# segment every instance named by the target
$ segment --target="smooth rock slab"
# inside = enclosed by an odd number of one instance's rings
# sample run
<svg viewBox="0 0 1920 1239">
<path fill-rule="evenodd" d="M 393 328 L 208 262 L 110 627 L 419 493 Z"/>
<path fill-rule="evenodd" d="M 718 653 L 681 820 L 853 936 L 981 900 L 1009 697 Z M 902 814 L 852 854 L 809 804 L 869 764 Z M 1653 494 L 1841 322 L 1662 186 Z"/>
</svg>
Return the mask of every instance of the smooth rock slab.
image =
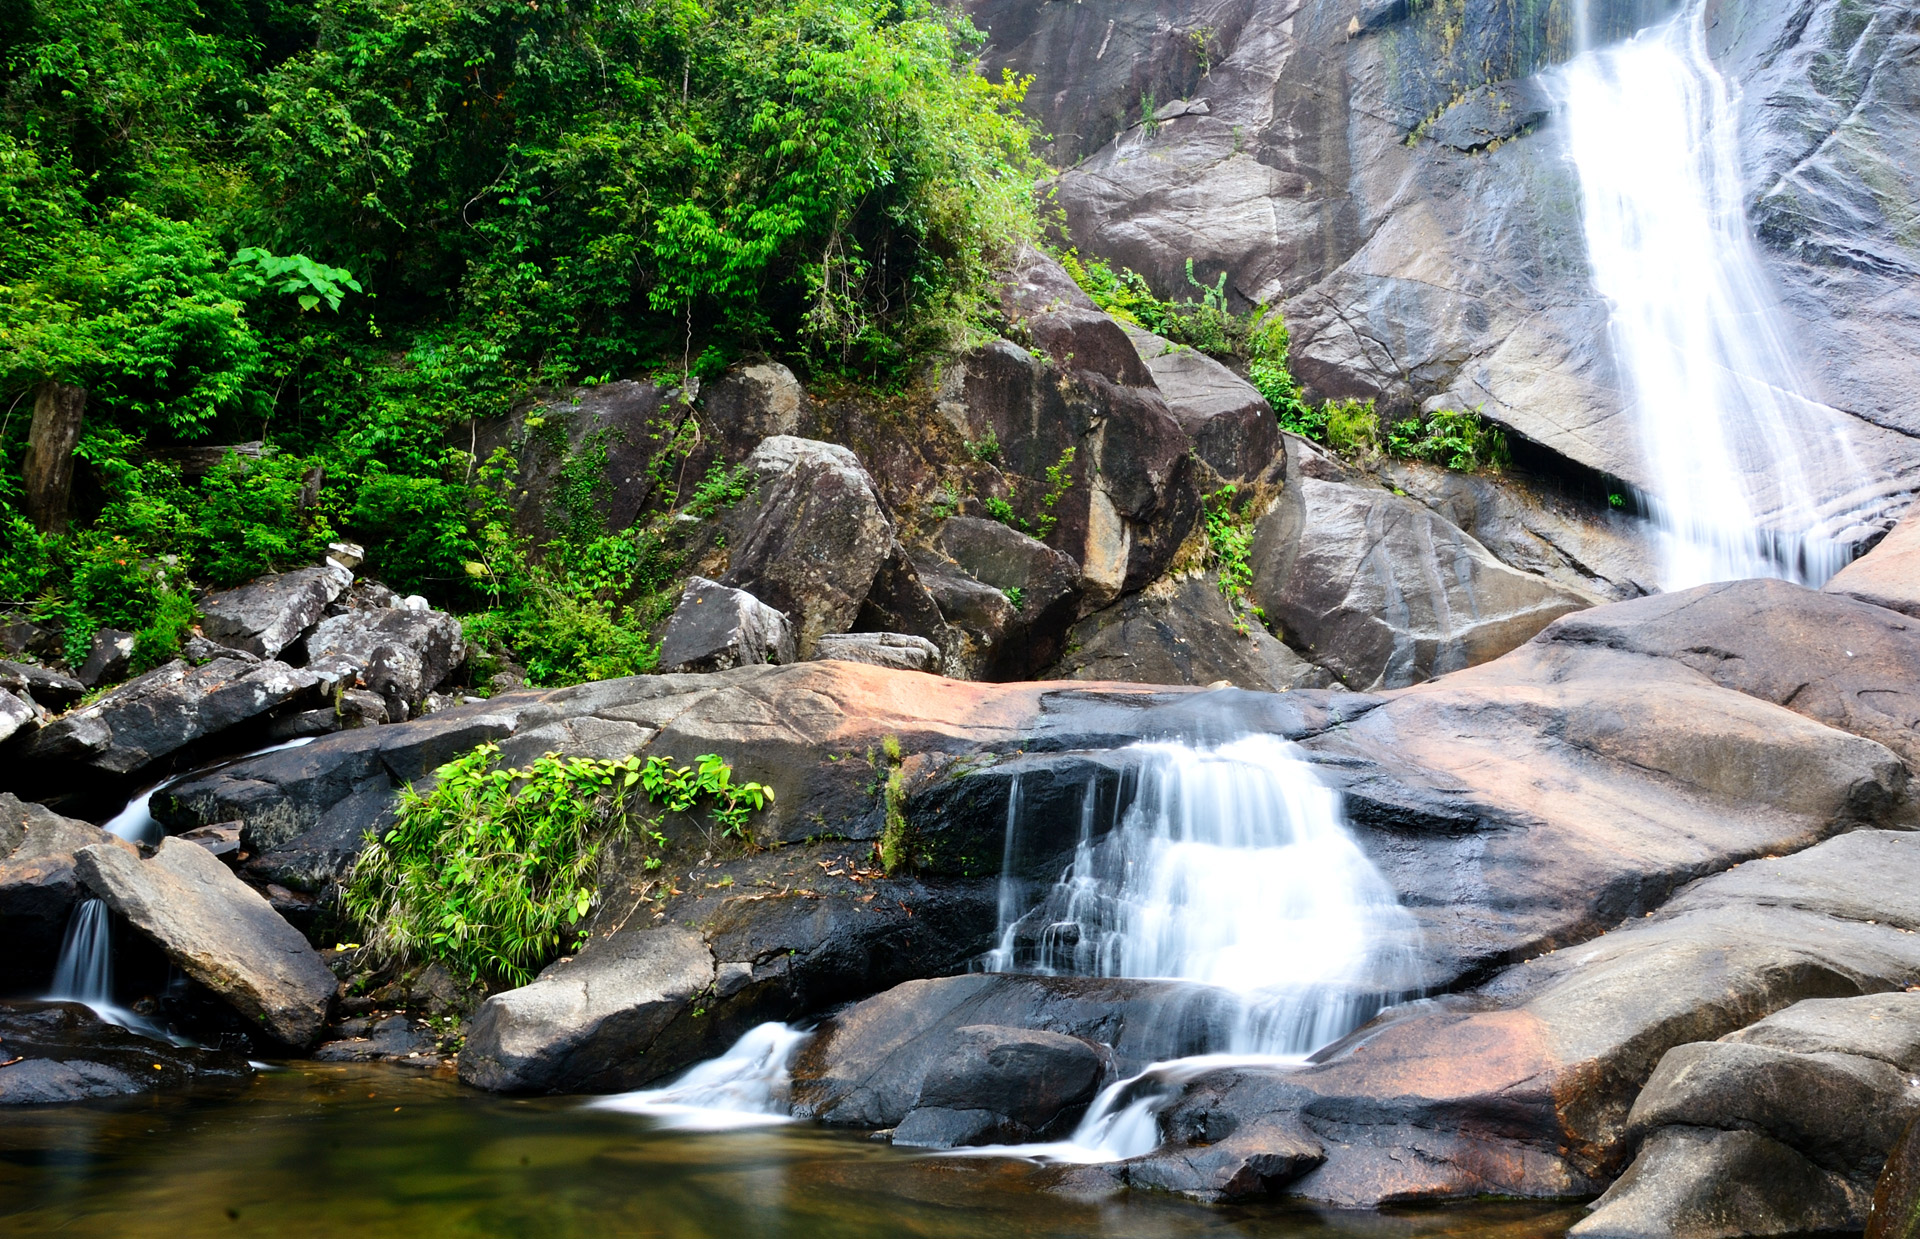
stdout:
<svg viewBox="0 0 1920 1239">
<path fill-rule="evenodd" d="M 1826 583 L 1822 592 L 1847 595 L 1864 602 L 1920 618 L 1920 510 L 1910 513 L 1870 552 L 1843 569 Z"/>
<path fill-rule="evenodd" d="M 280 574 L 262 577 L 237 588 L 212 594 L 201 605 L 201 628 L 205 637 L 219 644 L 238 648 L 263 659 L 275 657 L 324 615 L 326 608 L 352 584 L 352 573 L 338 564 L 325 563 Z"/>
<path fill-rule="evenodd" d="M 160 1091 L 175 1091 L 197 1085 L 240 1083 L 253 1071 L 244 1055 L 222 1050 L 177 1046 L 145 1038 L 104 1020 L 83 1004 L 67 1002 L 0 1002 L 0 1062 L 20 1058 L 0 1068 L 0 1105 L 62 1104 Z"/>
<path fill-rule="evenodd" d="M 120 850 L 98 845 L 81 849 L 75 860 L 80 881 L 155 943 L 187 973 L 277 1040 L 301 1048 L 314 1042 L 323 1027 L 338 981 L 306 939 L 205 848 L 171 837 L 145 862 Z"/>
</svg>

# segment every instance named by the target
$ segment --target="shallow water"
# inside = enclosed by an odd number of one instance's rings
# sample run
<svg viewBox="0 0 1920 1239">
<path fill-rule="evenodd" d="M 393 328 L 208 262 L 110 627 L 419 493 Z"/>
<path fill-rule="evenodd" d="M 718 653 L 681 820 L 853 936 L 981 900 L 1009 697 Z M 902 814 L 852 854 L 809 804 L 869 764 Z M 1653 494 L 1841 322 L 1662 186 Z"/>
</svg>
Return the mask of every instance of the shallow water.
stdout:
<svg viewBox="0 0 1920 1239">
<path fill-rule="evenodd" d="M 258 1077 L 236 1097 L 177 1098 L 10 1111 L 0 1115 L 0 1232 L 8 1236 L 271 1236 L 282 1239 L 480 1236 L 551 1239 L 659 1236 L 663 1239 L 859 1239 L 900 1236 L 948 1239 L 1093 1236 L 1135 1239 L 1294 1237 L 1301 1239 L 1557 1239 L 1582 1211 L 1562 1205 L 1484 1204 L 1388 1213 L 1324 1213 L 1280 1206 L 1216 1209 L 1146 1193 L 1087 1199 L 1037 1185 L 1033 1164 L 1014 1160 L 915 1156 L 863 1137 L 797 1125 L 708 1134 L 663 1130 L 646 1118 L 583 1107 L 578 1099 L 502 1100 L 402 1068 L 302 1064 Z"/>
</svg>

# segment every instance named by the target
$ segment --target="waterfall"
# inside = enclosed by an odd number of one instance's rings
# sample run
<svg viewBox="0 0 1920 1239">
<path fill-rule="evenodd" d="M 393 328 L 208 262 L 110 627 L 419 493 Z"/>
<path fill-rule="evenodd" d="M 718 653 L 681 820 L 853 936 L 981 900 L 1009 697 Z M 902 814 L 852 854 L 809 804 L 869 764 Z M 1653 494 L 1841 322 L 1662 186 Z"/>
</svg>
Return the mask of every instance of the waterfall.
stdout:
<svg viewBox="0 0 1920 1239">
<path fill-rule="evenodd" d="M 1079 839 L 1071 865 L 1035 907 L 1021 908 L 1003 893 L 1015 880 L 1004 874 L 1000 944 L 986 961 L 989 969 L 1059 975 L 1182 979 L 1219 987 L 1237 997 L 1240 1016 L 1217 1049 L 1238 1054 L 1303 1055 L 1337 1038 L 1416 986 L 1418 928 L 1345 827 L 1338 797 L 1284 739 L 1257 734 L 1214 747 L 1142 742 L 1121 751 L 1135 763 L 1134 794 L 1115 809 L 1117 821 L 1096 837 L 1092 791 L 1083 797 Z"/>
<path fill-rule="evenodd" d="M 113 979 L 110 913 L 104 901 L 97 897 L 86 897 L 75 906 L 65 932 L 50 995 L 53 999 L 78 1001 L 102 1010 L 111 1004 Z"/>
<path fill-rule="evenodd" d="M 792 1056 L 809 1034 L 786 1024 L 764 1023 L 744 1034 L 724 1055 L 698 1064 L 667 1086 L 605 1097 L 589 1104 L 589 1108 L 614 1110 L 649 1115 L 666 1127 L 694 1130 L 718 1130 L 788 1121 L 789 1066 Z"/>
<path fill-rule="evenodd" d="M 1700 0 L 1693 0 L 1678 16 L 1611 47 L 1584 51 L 1550 78 L 1558 98 L 1569 158 L 1578 172 L 1586 245 L 1595 288 L 1609 303 L 1609 334 L 1637 428 L 1650 491 L 1640 496 L 1661 532 L 1663 586 L 1672 589 L 1717 580 L 1767 575 L 1817 586 L 1850 559 L 1852 546 L 1837 535 L 1849 523 L 1846 497 L 1816 492 L 1859 473 L 1844 416 L 1813 399 L 1747 224 L 1738 143 L 1738 96 L 1708 55 Z M 1584 36 L 1589 27 L 1583 4 L 1575 14 Z"/>
</svg>

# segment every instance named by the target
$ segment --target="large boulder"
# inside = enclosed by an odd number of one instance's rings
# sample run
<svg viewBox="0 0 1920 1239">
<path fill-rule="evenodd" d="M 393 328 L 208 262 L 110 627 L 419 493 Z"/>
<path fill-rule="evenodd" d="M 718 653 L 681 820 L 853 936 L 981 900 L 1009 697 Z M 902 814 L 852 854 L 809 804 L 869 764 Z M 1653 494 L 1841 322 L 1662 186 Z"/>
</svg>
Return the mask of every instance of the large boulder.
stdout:
<svg viewBox="0 0 1920 1239">
<path fill-rule="evenodd" d="M 916 553 L 915 563 L 946 618 L 966 637 L 962 656 L 970 678 L 1003 680 L 1030 678 L 1058 657 L 1081 600 L 1080 574 L 1069 556 L 996 520 L 958 516 L 943 520 L 933 531 L 930 547 Z"/>
<path fill-rule="evenodd" d="M 777 362 L 763 362 L 736 368 L 701 392 L 699 415 L 701 426 L 724 446 L 726 456 L 733 460 L 746 456 L 761 441 L 772 436 L 793 436 L 803 434 L 803 419 L 809 405 L 805 390 L 791 370 Z"/>
<path fill-rule="evenodd" d="M 782 664 L 795 661 L 794 638 L 786 616 L 743 590 L 732 589 L 703 577 L 689 577 L 680 601 L 663 630 L 658 658 L 662 672 L 696 672 L 724 670 L 743 665 Z"/>
<path fill-rule="evenodd" d="M 238 1086 L 253 1073 L 246 1056 L 231 1050 L 177 1045 L 140 1036 L 105 1020 L 83 1004 L 67 1002 L 0 1002 L 0 1047 L 5 1053 L 6 1069 L 0 1071 L 0 1106 L 66 1104 L 156 1092 L 198 1092 L 211 1086 Z"/>
<path fill-rule="evenodd" d="M 1327 687 L 1332 675 L 1301 657 L 1269 632 L 1247 603 L 1237 610 L 1222 596 L 1215 573 L 1194 573 L 1157 583 L 1084 618 L 1069 631 L 1063 656 L 1045 675 L 1054 678 L 1211 686 L 1223 681 L 1240 688 L 1276 692 L 1302 687 Z"/>
<path fill-rule="evenodd" d="M 86 688 L 79 680 L 61 672 L 35 664 L 0 660 L 0 688 L 25 696 L 38 705 L 58 711 L 76 702 L 85 694 Z"/>
<path fill-rule="evenodd" d="M 0 993 L 43 992 L 51 978 L 79 887 L 74 872 L 74 857 L 79 850 L 97 844 L 115 846 L 137 855 L 135 846 L 85 822 L 63 817 L 43 807 L 0 792 L 0 938 L 8 947 L 0 956 Z"/>
<path fill-rule="evenodd" d="M 215 643 L 244 651 L 262 659 L 274 658 L 323 616 L 328 608 L 352 583 L 352 572 L 339 564 L 329 563 L 261 577 L 235 589 L 213 593 L 200 603 L 202 633 Z"/>
<path fill-rule="evenodd" d="M 861 663 L 893 669 L 939 674 L 942 668 L 941 651 L 934 643 L 922 637 L 892 632 L 861 632 L 824 635 L 816 645 L 813 658 L 817 660 L 834 660 Z"/>
<path fill-rule="evenodd" d="M 387 701 L 389 721 L 404 721 L 427 694 L 441 684 L 466 655 L 460 621 L 443 612 L 396 607 L 352 609 L 321 620 L 306 640 L 307 669 L 330 684 L 361 684 Z"/>
<path fill-rule="evenodd" d="M 1842 594 L 1920 619 L 1920 510 L 1907 515 L 1876 547 L 1832 577 L 1824 587 L 1826 592 Z"/>
<path fill-rule="evenodd" d="M 189 841 L 168 838 L 149 861 L 105 844 L 81 849 L 74 866 L 80 881 L 155 944 L 192 978 L 223 999 L 276 1042 L 295 1047 L 312 1045 L 323 1028 L 338 982 L 308 941 L 209 851 Z"/>
<path fill-rule="evenodd" d="M 1422 505 L 1378 486 L 1344 478 L 1339 467 L 1300 440 L 1290 440 L 1290 483 L 1272 512 L 1258 521 L 1252 551 L 1254 570 L 1252 596 L 1289 642 L 1355 689 L 1401 687 L 1493 659 L 1524 643 L 1554 619 L 1598 601 L 1592 596 L 1506 566 L 1473 538 Z"/>
<path fill-rule="evenodd" d="M 1632 1167 L 1592 1206 L 1593 1214 L 1573 1229 L 1582 1237 L 1681 1234 L 1738 1235 L 1860 1229 L 1875 1185 L 1901 1133 L 1920 1116 L 1920 1094 L 1909 1083 L 1920 1062 L 1920 993 L 1895 992 L 1852 998 L 1806 1000 L 1715 1041 L 1681 1045 L 1667 1052 L 1634 1103 L 1628 1122 L 1643 1141 Z"/>
<path fill-rule="evenodd" d="M 179 659 L 144 674 L 48 724 L 25 741 L 10 777 L 23 786 L 46 788 L 63 779 L 107 776 L 110 782 L 130 781 L 188 746 L 252 724 L 263 728 L 268 715 L 315 694 L 323 679 L 313 671 L 273 661 L 219 659 L 196 668 Z"/>
<path fill-rule="evenodd" d="M 893 530 L 872 481 L 852 451 L 841 446 L 787 436 L 773 436 L 757 447 L 747 462 L 760 479 L 759 502 L 743 515 L 744 532 L 734 540 L 724 584 L 746 591 L 791 618 L 798 657 L 808 658 L 822 635 L 851 629 L 894 545 Z"/>
<path fill-rule="evenodd" d="M 1188 346 L 1178 345 L 1142 328 L 1129 325 L 1125 329 L 1146 364 L 1172 415 L 1189 437 L 1196 455 L 1226 482 L 1254 482 L 1276 465 L 1281 451 L 1281 435 L 1273 409 L 1257 389 L 1216 360 Z"/>
</svg>

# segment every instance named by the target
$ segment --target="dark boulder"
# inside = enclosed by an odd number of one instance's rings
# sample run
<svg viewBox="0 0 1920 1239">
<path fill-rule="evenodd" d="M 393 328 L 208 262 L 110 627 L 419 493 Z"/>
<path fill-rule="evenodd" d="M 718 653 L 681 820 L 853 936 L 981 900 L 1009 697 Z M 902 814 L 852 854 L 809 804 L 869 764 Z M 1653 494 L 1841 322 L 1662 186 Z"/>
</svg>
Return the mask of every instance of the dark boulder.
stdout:
<svg viewBox="0 0 1920 1239">
<path fill-rule="evenodd" d="M 1174 417 L 1188 436 L 1195 452 L 1224 482 L 1255 482 L 1280 463 L 1281 435 L 1273 409 L 1257 389 L 1219 362 L 1189 346 L 1178 345 L 1136 326 L 1126 328 Z"/>
<path fill-rule="evenodd" d="M 226 1050 L 177 1046 L 143 1037 L 106 1021 L 82 1004 L 66 1002 L 0 1002 L 0 1078 L 0 1105 L 64 1104 L 147 1093 L 240 1085 L 253 1071 L 244 1055 Z"/>
<path fill-rule="evenodd" d="M 323 617 L 328 607 L 353 583 L 350 569 L 332 562 L 259 578 L 235 589 L 210 594 L 201 604 L 201 629 L 208 640 L 266 659 L 274 658 Z"/>
<path fill-rule="evenodd" d="M 86 822 L 65 818 L 39 805 L 0 792 L 0 940 L 8 948 L 0 954 L 0 993 L 43 992 L 51 981 L 67 924 L 80 890 L 74 872 L 75 853 L 94 844 L 114 845 L 134 853 L 135 847 Z"/>
<path fill-rule="evenodd" d="M 953 1030 L 940 1056 L 929 1065 L 914 1107 L 893 1131 L 894 1144 L 938 1148 L 995 1142 L 1015 1142 L 1051 1134 L 1071 1123 L 1092 1099 L 1106 1075 L 1108 1063 L 1100 1047 L 1082 1039 L 1046 1031 L 991 1025 L 966 1025 Z"/>
<path fill-rule="evenodd" d="M 76 674 L 76 678 L 88 688 L 95 688 L 124 678 L 130 669 L 136 634 L 104 627 L 93 634 L 89 654 Z"/>
<path fill-rule="evenodd" d="M 664 672 L 700 672 L 724 670 L 741 665 L 780 664 L 795 662 L 794 639 L 786 616 L 745 591 L 733 589 L 697 575 L 689 578 L 678 606 L 668 620 L 661 637 L 659 667 Z"/>
<path fill-rule="evenodd" d="M 1067 555 L 996 520 L 951 516 L 934 529 L 931 548 L 916 554 L 948 620 L 965 634 L 970 678 L 1005 680 L 1030 678 L 1058 657 L 1081 600 L 1080 573 Z M 998 595 L 998 603 L 985 590 Z"/>
<path fill-rule="evenodd" d="M 757 447 L 748 462 L 761 480 L 758 504 L 742 516 L 746 531 L 734 541 L 724 584 L 744 590 L 786 614 L 793 625 L 797 656 L 807 659 L 821 636 L 850 629 L 894 545 L 893 529 L 870 477 L 847 447 L 778 435 Z"/>
<path fill-rule="evenodd" d="M 0 688 L 30 697 L 32 701 L 50 710 L 59 711 L 79 700 L 86 693 L 86 686 L 74 677 L 37 664 L 0 661 Z"/>
</svg>

